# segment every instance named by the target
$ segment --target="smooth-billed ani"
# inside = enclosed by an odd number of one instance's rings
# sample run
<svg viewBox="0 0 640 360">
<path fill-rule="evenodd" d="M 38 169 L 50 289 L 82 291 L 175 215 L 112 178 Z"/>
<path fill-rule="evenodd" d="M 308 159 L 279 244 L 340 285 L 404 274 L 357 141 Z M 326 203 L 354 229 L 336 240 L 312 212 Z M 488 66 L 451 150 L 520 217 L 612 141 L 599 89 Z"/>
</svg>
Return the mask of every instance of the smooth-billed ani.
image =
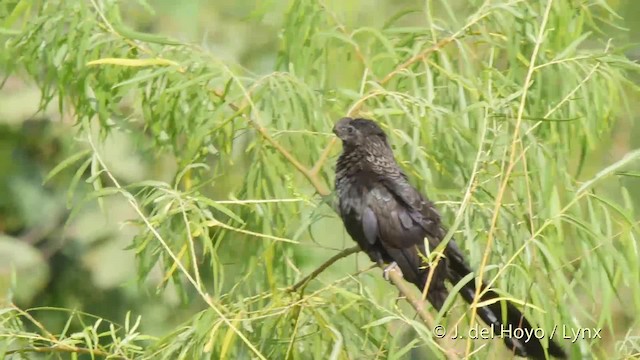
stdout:
<svg viewBox="0 0 640 360">
<path fill-rule="evenodd" d="M 405 279 L 414 284 L 422 291 L 426 285 L 429 269 L 423 260 L 426 256 L 425 237 L 432 252 L 447 233 L 441 222 L 439 214 L 433 204 L 409 183 L 408 179 L 396 162 L 383 130 L 373 120 L 344 118 L 335 123 L 333 131 L 343 142 L 343 152 L 337 161 L 336 174 L 336 188 L 339 199 L 339 211 L 347 231 L 371 260 L 379 264 L 390 263 L 384 275 L 394 266 L 399 267 Z M 433 271 L 426 297 L 437 310 L 441 309 L 448 295 L 445 280 L 455 284 L 473 271 L 466 262 L 461 251 L 452 239 L 443 250 L 443 255 Z M 531 331 L 533 327 L 513 303 L 505 301 L 495 301 L 476 310 L 480 318 L 497 331 L 521 328 Z M 545 350 L 540 340 L 531 335 L 528 341 L 524 338 L 504 337 L 505 344 L 517 355 L 545 359 Z M 473 279 L 463 286 L 460 292 L 465 301 L 471 304 L 476 296 L 476 285 Z M 549 355 L 565 358 L 564 351 L 550 339 L 547 351 Z M 498 293 L 487 289 L 483 282 L 481 292 L 485 292 L 477 303 L 499 298 Z"/>
</svg>

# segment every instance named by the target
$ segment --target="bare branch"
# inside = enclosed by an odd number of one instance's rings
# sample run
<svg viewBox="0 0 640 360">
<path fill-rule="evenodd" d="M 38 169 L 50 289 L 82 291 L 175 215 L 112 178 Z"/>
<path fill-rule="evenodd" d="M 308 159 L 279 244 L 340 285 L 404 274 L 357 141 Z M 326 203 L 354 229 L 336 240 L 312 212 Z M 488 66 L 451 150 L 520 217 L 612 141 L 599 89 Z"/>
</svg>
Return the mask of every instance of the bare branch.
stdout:
<svg viewBox="0 0 640 360">
<path fill-rule="evenodd" d="M 360 247 L 356 245 L 350 248 L 345 249 L 330 258 L 326 261 L 310 274 L 289 288 L 288 291 L 293 292 L 298 290 L 298 289 L 302 290 L 310 281 L 316 277 L 334 263 L 343 258 L 360 251 Z"/>
</svg>

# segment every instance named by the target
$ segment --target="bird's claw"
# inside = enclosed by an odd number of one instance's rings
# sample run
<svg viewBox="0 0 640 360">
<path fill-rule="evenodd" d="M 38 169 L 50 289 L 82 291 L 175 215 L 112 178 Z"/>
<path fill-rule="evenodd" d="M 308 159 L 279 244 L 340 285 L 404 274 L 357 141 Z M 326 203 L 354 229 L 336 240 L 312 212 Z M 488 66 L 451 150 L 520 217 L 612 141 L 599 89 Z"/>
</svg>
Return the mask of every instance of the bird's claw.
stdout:
<svg viewBox="0 0 640 360">
<path fill-rule="evenodd" d="M 385 280 L 389 281 L 389 272 L 394 271 L 398 271 L 402 277 L 402 273 L 396 262 L 395 261 L 393 262 L 383 269 L 383 276 Z"/>
</svg>

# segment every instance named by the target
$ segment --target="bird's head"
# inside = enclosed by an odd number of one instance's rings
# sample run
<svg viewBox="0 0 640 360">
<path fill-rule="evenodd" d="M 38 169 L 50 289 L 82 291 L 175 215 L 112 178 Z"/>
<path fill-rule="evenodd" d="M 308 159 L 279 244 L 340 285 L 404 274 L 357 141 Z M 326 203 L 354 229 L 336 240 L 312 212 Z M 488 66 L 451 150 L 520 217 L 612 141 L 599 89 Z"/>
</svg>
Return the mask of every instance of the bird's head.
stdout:
<svg viewBox="0 0 640 360">
<path fill-rule="evenodd" d="M 371 120 L 359 118 L 354 119 L 345 116 L 336 123 L 333 129 L 334 134 L 340 138 L 345 146 L 360 146 L 366 143 L 379 142 L 386 144 L 386 136 L 384 132 L 377 123 Z"/>
</svg>

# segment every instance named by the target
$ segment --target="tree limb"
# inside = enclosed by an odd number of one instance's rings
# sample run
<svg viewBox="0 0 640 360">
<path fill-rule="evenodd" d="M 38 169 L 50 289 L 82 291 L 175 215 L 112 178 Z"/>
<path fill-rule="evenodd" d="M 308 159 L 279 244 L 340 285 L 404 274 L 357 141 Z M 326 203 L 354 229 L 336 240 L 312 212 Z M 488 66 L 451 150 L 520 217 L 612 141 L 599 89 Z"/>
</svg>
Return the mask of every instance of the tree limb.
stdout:
<svg viewBox="0 0 640 360">
<path fill-rule="evenodd" d="M 360 247 L 357 245 L 350 248 L 345 249 L 331 257 L 311 273 L 301 280 L 289 288 L 288 291 L 293 292 L 299 289 L 304 289 L 309 282 L 316 277 L 330 266 L 337 261 L 350 255 L 356 253 L 360 251 Z"/>
</svg>

